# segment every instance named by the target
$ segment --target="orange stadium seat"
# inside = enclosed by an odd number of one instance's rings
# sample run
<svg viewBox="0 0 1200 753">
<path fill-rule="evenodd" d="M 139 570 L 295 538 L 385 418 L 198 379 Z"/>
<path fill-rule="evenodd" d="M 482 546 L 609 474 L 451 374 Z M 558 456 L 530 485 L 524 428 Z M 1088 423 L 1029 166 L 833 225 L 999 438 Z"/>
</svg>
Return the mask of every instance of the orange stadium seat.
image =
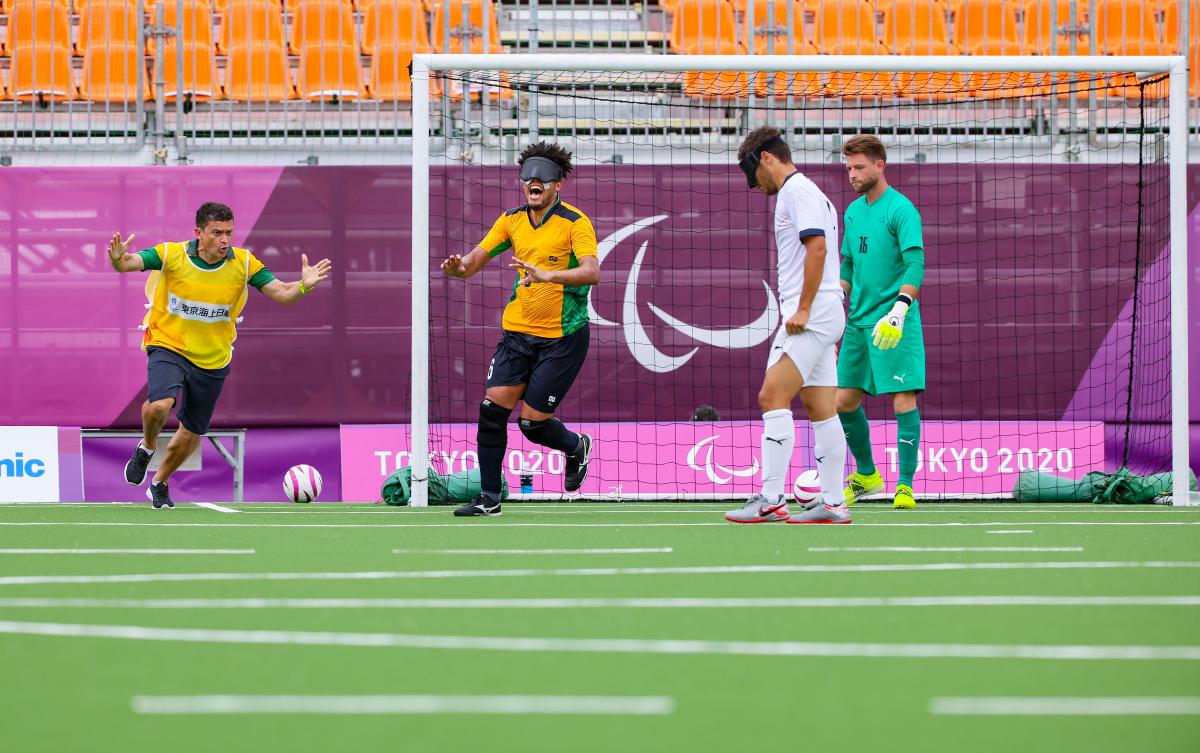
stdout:
<svg viewBox="0 0 1200 753">
<path fill-rule="evenodd" d="M 137 45 L 138 23 L 136 3 L 131 3 L 127 0 L 83 0 L 75 49 L 78 54 L 84 54 L 94 40 L 104 40 L 107 44 Z"/>
<path fill-rule="evenodd" d="M 968 90 L 966 77 L 962 73 L 954 72 L 930 72 L 912 73 L 900 73 L 898 80 L 899 93 L 903 96 L 926 100 L 966 100 Z M 963 51 L 955 44 L 937 40 L 912 41 L 896 51 L 901 55 L 960 55 Z"/>
<path fill-rule="evenodd" d="M 301 98 L 311 100 L 355 99 L 364 96 L 357 46 L 324 41 L 305 47 L 301 53 L 298 89 Z"/>
<path fill-rule="evenodd" d="M 285 46 L 285 37 L 282 8 L 275 0 L 230 0 L 227 10 L 222 14 L 216 42 L 218 51 L 223 54 L 235 45 L 244 47 L 257 46 Z"/>
<path fill-rule="evenodd" d="M 1200 96 L 1200 2 L 1192 1 L 1190 5 L 1190 17 L 1188 26 L 1190 86 L 1191 96 Z M 1168 4 L 1164 12 L 1164 20 L 1163 37 L 1165 42 L 1173 42 L 1178 49 L 1181 27 L 1181 3 L 1173 2 Z"/>
<path fill-rule="evenodd" d="M 1023 8 L 1023 38 L 1025 54 L 1052 54 L 1052 50 L 1061 55 L 1068 54 L 1070 47 L 1069 36 L 1057 31 L 1069 24 L 1071 0 L 1031 0 Z M 1085 4 L 1078 6 L 1077 23 L 1082 24 L 1086 22 Z M 1087 36 L 1078 39 L 1077 46 L 1081 54 L 1087 54 Z M 1051 24 L 1051 3 L 1054 3 L 1054 25 Z"/>
<path fill-rule="evenodd" d="M 897 96 L 899 87 L 899 78 L 896 73 L 878 72 L 835 72 L 830 75 L 825 89 L 832 96 L 872 98 Z M 825 53 L 839 55 L 882 55 L 889 54 L 888 47 L 877 40 L 863 38 L 859 39 L 848 39 L 841 44 L 820 48 Z"/>
<path fill-rule="evenodd" d="M 431 47 L 423 9 L 418 0 L 368 0 L 364 12 L 363 42 L 362 46 L 364 54 L 371 55 L 377 47 L 390 46 L 399 48 L 416 46 Z"/>
<path fill-rule="evenodd" d="M 214 44 L 213 27 L 213 15 L 211 7 L 207 0 L 160 0 L 164 13 L 164 24 L 178 31 L 181 38 L 190 43 L 210 46 Z M 154 54 L 154 41 L 147 41 L 147 54 Z M 178 29 L 180 21 L 182 17 L 182 28 Z M 151 14 L 150 19 L 155 17 Z"/>
<path fill-rule="evenodd" d="M 753 0 L 755 6 L 754 11 L 756 17 L 761 11 L 765 16 L 769 11 L 769 5 L 773 1 L 776 6 L 786 8 L 786 4 L 788 0 Z M 814 13 L 822 0 L 794 0 L 800 7 L 797 9 L 801 12 Z M 751 0 L 729 0 L 737 12 L 741 14 L 747 14 L 750 10 L 750 4 Z"/>
<path fill-rule="evenodd" d="M 31 0 L 19 0 L 9 8 L 6 50 L 10 52 L 24 46 L 65 46 L 69 52 L 71 44 L 71 26 L 68 3 L 50 2 Z"/>
<path fill-rule="evenodd" d="M 1023 47 L 1019 31 L 1018 18 L 1021 9 L 1015 0 L 959 0 L 950 7 L 954 20 L 954 41 L 961 48 L 971 55 L 989 55 L 1020 54 Z"/>
<path fill-rule="evenodd" d="M 856 0 L 824 0 L 818 7 L 814 19 L 814 36 L 817 46 L 824 52 L 846 45 L 860 46 L 861 41 L 866 40 L 865 48 L 874 52 L 877 38 L 875 10 L 873 4 Z"/>
<path fill-rule="evenodd" d="M 358 47 L 354 17 L 350 4 L 341 0 L 300 0 L 299 4 L 293 8 L 290 43 L 292 53 L 297 54 L 306 49 L 319 46 L 342 47 L 352 47 L 357 51 Z"/>
<path fill-rule="evenodd" d="M 883 31 L 880 39 L 893 50 L 899 50 L 913 44 L 938 43 L 950 43 L 949 27 L 947 21 L 947 8 L 938 0 L 892 0 L 885 4 L 880 4 L 879 9 L 883 15 Z"/>
<path fill-rule="evenodd" d="M 166 101 L 173 101 L 180 94 L 195 101 L 203 101 L 218 97 L 221 93 L 217 81 L 216 58 L 214 48 L 209 45 L 192 44 L 185 42 L 182 48 L 183 56 L 182 79 L 178 53 L 179 49 L 175 40 L 171 40 L 164 49 L 164 78 L 165 82 L 164 95 Z"/>
<path fill-rule="evenodd" d="M 105 40 L 95 40 L 84 52 L 82 98 L 93 102 L 128 103 L 152 98 L 149 86 L 149 77 L 135 45 L 109 43 Z M 137 86 L 140 66 L 141 86 Z"/>
<path fill-rule="evenodd" d="M 463 11 L 463 3 L 455 0 L 443 0 L 434 7 L 431 37 L 432 46 L 440 53 L 496 53 L 502 51 L 499 28 L 494 3 L 490 0 L 470 0 L 468 10 L 467 23 L 464 24 Z M 465 45 L 462 34 L 465 26 L 469 32 L 469 44 Z M 488 39 L 487 50 L 484 49 L 485 16 Z"/>
<path fill-rule="evenodd" d="M 1121 55 L 1169 55 L 1176 53 L 1178 36 L 1170 37 L 1165 41 L 1160 39 L 1155 7 L 1140 0 L 1097 0 L 1096 11 L 1097 16 L 1095 34 L 1100 50 L 1107 53 Z"/>
<path fill-rule="evenodd" d="M 224 92 L 228 98 L 240 101 L 281 101 L 295 98 L 296 94 L 291 78 L 286 52 L 283 46 L 255 46 L 245 47 L 236 45 L 229 50 L 225 72 Z"/>
<path fill-rule="evenodd" d="M 415 52 L 432 52 L 432 48 L 427 46 L 416 47 L 390 44 L 377 47 L 372 59 L 369 90 L 369 96 L 376 99 L 392 101 L 412 101 L 412 84 L 409 72 L 409 65 Z M 430 96 L 440 96 L 441 92 L 436 79 L 430 78 Z"/>
<path fill-rule="evenodd" d="M 791 73 L 777 72 L 773 74 L 763 73 L 756 76 L 755 93 L 760 96 L 785 97 L 808 97 L 819 96 L 824 93 L 824 86 L 820 73 L 808 71 Z M 813 42 L 796 42 L 794 55 L 814 55 L 819 53 Z"/>
<path fill-rule="evenodd" d="M 773 14 L 767 0 L 755 0 L 753 15 L 745 17 L 746 47 L 757 55 L 768 54 L 788 54 L 790 37 L 793 52 L 790 54 L 801 54 L 805 40 L 804 24 L 805 12 L 802 0 L 775 0 Z M 790 4 L 792 15 L 792 24 L 788 26 L 788 12 Z"/>
<path fill-rule="evenodd" d="M 22 101 L 64 101 L 77 99 L 77 91 L 74 83 L 70 45 L 64 42 L 47 43 L 36 45 L 22 45 L 13 49 L 10 76 L 10 91 L 13 97 Z"/>
<path fill-rule="evenodd" d="M 737 50 L 737 24 L 732 6 L 725 0 L 679 0 L 678 10 L 674 15 L 668 43 L 673 51 L 688 54 L 731 54 Z"/>
</svg>

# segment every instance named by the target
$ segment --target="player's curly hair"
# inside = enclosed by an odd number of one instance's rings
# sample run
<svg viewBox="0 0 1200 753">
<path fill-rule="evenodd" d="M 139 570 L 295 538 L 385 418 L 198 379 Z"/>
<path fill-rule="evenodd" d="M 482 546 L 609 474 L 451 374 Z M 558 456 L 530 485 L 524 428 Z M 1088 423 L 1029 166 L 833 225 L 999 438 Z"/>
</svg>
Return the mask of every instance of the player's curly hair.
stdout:
<svg viewBox="0 0 1200 753">
<path fill-rule="evenodd" d="M 562 172 L 564 178 L 574 169 L 571 162 L 572 152 L 567 151 L 556 143 L 541 141 L 528 146 L 519 154 L 518 165 L 522 165 L 526 159 L 533 157 L 540 157 L 548 159 L 557 164 Z"/>
<path fill-rule="evenodd" d="M 209 221 L 224 222 L 231 221 L 234 219 L 232 211 L 228 206 L 221 203 L 213 202 L 206 202 L 200 206 L 196 213 L 195 222 L 197 228 L 204 229 Z"/>
<path fill-rule="evenodd" d="M 762 126 L 747 134 L 737 152 L 737 158 L 739 162 L 751 154 L 759 154 L 763 151 L 767 151 L 781 161 L 788 164 L 792 164 L 792 154 L 789 146 L 785 143 L 766 150 L 762 149 L 763 145 L 777 137 L 782 140 L 782 131 L 778 128 L 771 126 Z"/>
</svg>

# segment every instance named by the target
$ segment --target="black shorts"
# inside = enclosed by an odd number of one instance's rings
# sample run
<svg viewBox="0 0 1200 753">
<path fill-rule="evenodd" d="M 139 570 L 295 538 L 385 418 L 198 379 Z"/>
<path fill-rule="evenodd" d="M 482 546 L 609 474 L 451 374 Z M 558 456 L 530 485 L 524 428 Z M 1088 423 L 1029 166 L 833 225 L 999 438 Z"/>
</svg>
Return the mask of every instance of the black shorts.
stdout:
<svg viewBox="0 0 1200 753">
<path fill-rule="evenodd" d="M 212 417 L 226 377 L 230 369 L 228 365 L 220 369 L 208 370 L 200 368 L 179 354 L 161 347 L 152 347 L 147 350 L 148 358 L 148 401 L 153 402 L 167 398 L 176 398 L 177 414 L 180 424 L 189 431 L 198 435 L 205 435 L 209 430 Z M 181 389 L 182 396 L 176 396 Z"/>
<path fill-rule="evenodd" d="M 575 332 L 560 338 L 546 338 L 520 333 L 505 331 L 492 359 L 488 372 L 487 387 L 508 386 L 523 384 L 527 385 L 523 398 L 525 403 L 536 410 L 546 413 L 553 413 L 558 409 L 584 364 L 590 344 L 589 326 L 585 325 Z"/>
</svg>

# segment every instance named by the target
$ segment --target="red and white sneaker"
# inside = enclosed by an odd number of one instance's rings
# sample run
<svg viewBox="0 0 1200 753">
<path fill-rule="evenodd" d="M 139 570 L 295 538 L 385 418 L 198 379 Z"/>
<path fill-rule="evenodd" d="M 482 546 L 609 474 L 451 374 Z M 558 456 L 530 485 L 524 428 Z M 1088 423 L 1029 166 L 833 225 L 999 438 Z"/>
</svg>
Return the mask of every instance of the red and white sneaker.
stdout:
<svg viewBox="0 0 1200 753">
<path fill-rule="evenodd" d="M 774 503 L 762 494 L 753 494 L 741 509 L 728 512 L 724 516 L 726 520 L 738 523 L 759 523 L 787 521 L 789 515 L 786 498 L 780 495 Z"/>
</svg>

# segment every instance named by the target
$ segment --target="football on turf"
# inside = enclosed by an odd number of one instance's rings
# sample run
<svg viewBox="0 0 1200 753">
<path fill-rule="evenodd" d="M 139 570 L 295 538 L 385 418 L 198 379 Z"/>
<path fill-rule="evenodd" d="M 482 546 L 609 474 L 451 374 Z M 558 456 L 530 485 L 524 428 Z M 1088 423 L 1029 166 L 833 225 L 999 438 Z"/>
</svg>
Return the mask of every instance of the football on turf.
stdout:
<svg viewBox="0 0 1200 753">
<path fill-rule="evenodd" d="M 808 470 L 801 473 L 797 478 L 794 484 L 794 496 L 797 502 L 802 503 L 807 503 L 821 498 L 821 489 L 818 471 L 814 470 Z"/>
<path fill-rule="evenodd" d="M 285 475 L 283 482 L 283 489 L 289 500 L 298 503 L 307 503 L 313 501 L 320 495 L 322 488 L 322 478 L 319 472 L 313 466 L 301 464 L 291 467 Z"/>
</svg>

